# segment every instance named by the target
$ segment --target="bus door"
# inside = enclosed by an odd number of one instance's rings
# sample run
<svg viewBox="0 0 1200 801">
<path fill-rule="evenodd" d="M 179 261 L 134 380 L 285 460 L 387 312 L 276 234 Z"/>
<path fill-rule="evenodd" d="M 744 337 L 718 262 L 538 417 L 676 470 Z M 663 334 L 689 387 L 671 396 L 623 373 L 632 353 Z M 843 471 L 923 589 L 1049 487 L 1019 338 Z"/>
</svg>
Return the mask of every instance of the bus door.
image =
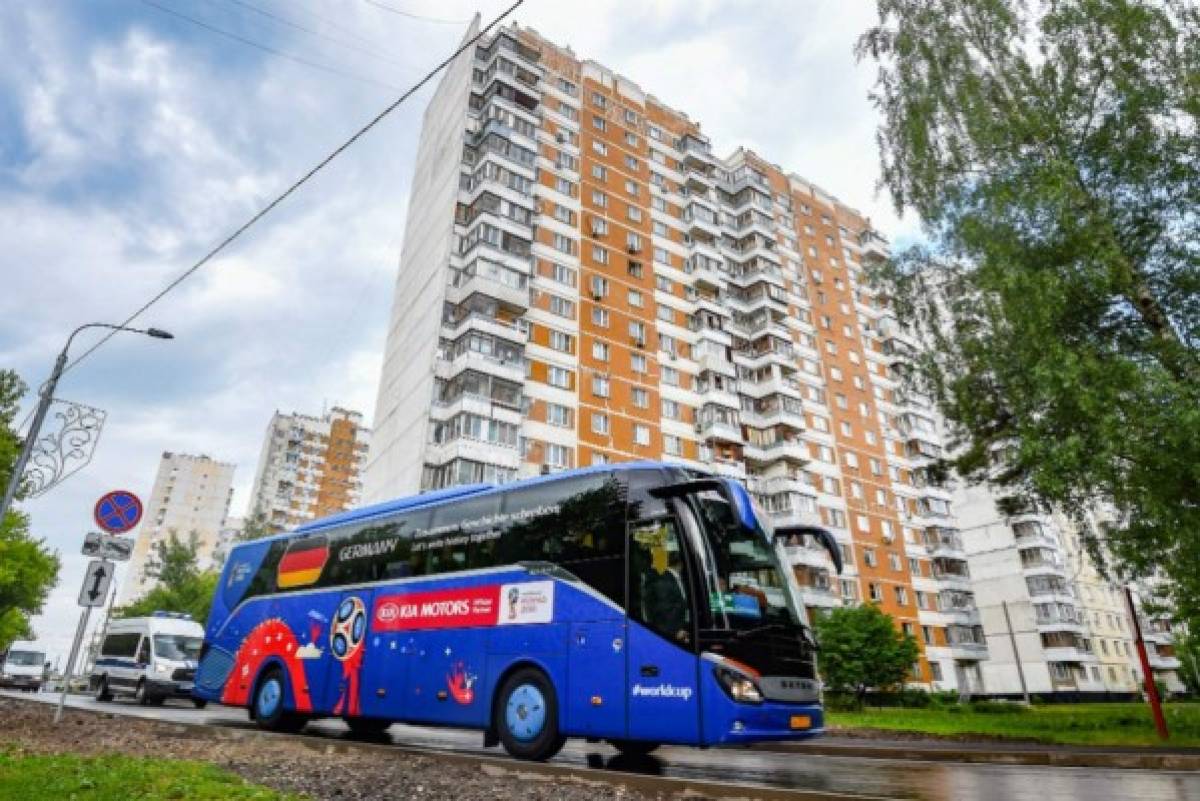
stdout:
<svg viewBox="0 0 1200 801">
<path fill-rule="evenodd" d="M 325 643 L 329 658 L 325 660 L 327 672 L 320 707 L 337 716 L 385 716 L 381 705 L 387 703 L 398 690 L 393 689 L 395 679 L 388 676 L 385 683 L 386 668 L 391 665 L 392 651 L 382 644 L 382 639 L 371 631 L 373 609 L 372 602 L 373 590 L 355 589 L 339 593 L 340 598 L 328 621 Z"/>
<path fill-rule="evenodd" d="M 626 663 L 628 690 L 628 738 L 653 741 L 699 742 L 699 665 L 695 650 L 696 633 L 688 561 L 683 553 L 680 532 L 673 517 L 662 517 L 631 523 L 629 528 L 628 557 L 628 650 Z"/>
</svg>

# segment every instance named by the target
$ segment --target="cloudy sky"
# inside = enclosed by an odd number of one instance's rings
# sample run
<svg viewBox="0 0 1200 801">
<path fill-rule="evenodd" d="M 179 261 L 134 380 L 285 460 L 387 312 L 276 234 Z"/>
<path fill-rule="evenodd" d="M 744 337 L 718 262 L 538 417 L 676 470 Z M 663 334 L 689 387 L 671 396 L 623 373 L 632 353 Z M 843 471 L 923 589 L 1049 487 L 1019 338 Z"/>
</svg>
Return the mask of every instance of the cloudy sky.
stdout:
<svg viewBox="0 0 1200 801">
<path fill-rule="evenodd" d="M 0 265 L 0 366 L 15 368 L 31 386 L 43 381 L 67 333 L 82 322 L 121 320 L 454 49 L 475 10 L 488 19 L 508 5 L 507 0 L 44 0 L 0 5 Z M 162 450 L 205 454 L 237 464 L 233 513 L 245 507 L 265 426 L 275 409 L 319 413 L 325 404 L 342 403 L 371 415 L 422 110 L 429 90 L 415 97 L 237 244 L 149 312 L 141 322 L 166 328 L 178 337 L 170 343 L 122 334 L 66 375 L 57 395 L 105 409 L 109 419 L 92 464 L 50 493 L 25 505 L 36 531 L 64 556 L 61 581 L 35 626 L 54 655 L 69 649 L 84 559 L 77 552 L 98 495 L 121 486 L 148 496 Z M 868 213 L 887 236 L 902 240 L 914 235 L 915 224 L 899 220 L 876 189 L 875 114 L 866 97 L 874 67 L 854 63 L 853 40 L 874 18 L 868 0 L 594 2 L 585 16 L 575 3 L 527 0 L 515 20 L 618 71 L 701 122 L 721 154 L 745 144 Z M 437 17 L 430 22 L 397 12 Z"/>
</svg>

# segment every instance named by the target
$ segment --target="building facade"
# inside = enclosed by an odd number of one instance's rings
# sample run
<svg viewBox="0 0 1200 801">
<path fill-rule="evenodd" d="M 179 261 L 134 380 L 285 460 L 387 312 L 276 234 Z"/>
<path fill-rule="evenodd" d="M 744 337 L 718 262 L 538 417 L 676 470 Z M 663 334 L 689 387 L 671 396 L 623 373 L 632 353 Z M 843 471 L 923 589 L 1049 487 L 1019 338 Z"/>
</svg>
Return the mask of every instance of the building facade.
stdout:
<svg viewBox="0 0 1200 801">
<path fill-rule="evenodd" d="M 282 530 L 316 518 L 340 512 L 358 505 L 362 498 L 362 473 L 366 462 L 370 433 L 358 412 L 335 407 L 320 417 L 275 412 L 267 428 L 257 470 L 248 512 L 250 519 L 260 516 L 271 529 Z"/>
<path fill-rule="evenodd" d="M 136 541 L 127 572 L 118 597 L 118 604 L 124 605 L 140 598 L 154 586 L 156 580 L 147 571 L 148 562 L 152 562 L 155 544 L 164 540 L 173 532 L 185 541 L 193 532 L 197 538 L 198 566 L 203 570 L 215 567 L 214 558 L 229 511 L 235 465 L 207 457 L 164 452 L 161 458 L 155 481 L 136 535 Z"/>
<path fill-rule="evenodd" d="M 932 413 L 920 399 L 902 396 L 893 369 L 914 347 L 863 281 L 864 264 L 887 253 L 887 245 L 863 216 L 805 180 L 742 148 L 719 159 L 697 123 L 607 68 L 513 25 L 451 64 L 426 111 L 376 410 L 376 427 L 366 479 L 368 502 L 459 483 L 507 480 L 559 469 L 633 459 L 659 459 L 708 469 L 744 481 L 779 522 L 823 523 L 840 541 L 848 569 L 838 578 L 824 553 L 803 546 L 789 549 L 808 609 L 875 601 L 921 642 L 922 656 L 913 678 L 921 684 L 981 692 L 987 650 L 948 493 L 923 468 L 943 447 Z"/>
<path fill-rule="evenodd" d="M 1136 647 L 1136 635 L 1123 586 L 1103 576 L 1084 543 L 1084 526 L 1100 537 L 1109 520 L 1095 510 L 1082 523 L 1058 512 L 1028 508 L 1004 515 L 994 493 L 985 485 L 958 488 L 954 499 L 991 657 L 983 670 L 989 692 L 1014 695 L 1022 692 L 1022 677 L 1029 693 L 1140 693 L 1145 683 Z M 1153 676 L 1173 692 L 1183 691 L 1169 617 L 1149 613 L 1139 599 L 1150 591 L 1144 588 L 1134 595 Z"/>
</svg>

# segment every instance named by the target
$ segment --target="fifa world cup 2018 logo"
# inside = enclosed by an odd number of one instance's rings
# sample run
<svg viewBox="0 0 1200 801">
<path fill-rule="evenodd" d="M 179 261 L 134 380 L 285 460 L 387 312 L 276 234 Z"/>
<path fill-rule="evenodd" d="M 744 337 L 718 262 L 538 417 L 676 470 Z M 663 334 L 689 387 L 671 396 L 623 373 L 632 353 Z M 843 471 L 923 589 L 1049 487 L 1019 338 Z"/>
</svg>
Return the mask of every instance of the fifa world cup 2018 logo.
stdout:
<svg viewBox="0 0 1200 801">
<path fill-rule="evenodd" d="M 340 603 L 330 627 L 330 648 L 333 655 L 342 665 L 342 679 L 339 698 L 334 708 L 334 714 L 359 715 L 359 676 L 362 660 L 366 629 L 366 610 L 363 601 L 357 597 L 348 597 Z"/>
<path fill-rule="evenodd" d="M 511 587 L 507 593 L 508 611 L 508 620 L 515 620 L 517 616 L 518 604 L 520 597 L 520 589 L 517 587 Z"/>
</svg>

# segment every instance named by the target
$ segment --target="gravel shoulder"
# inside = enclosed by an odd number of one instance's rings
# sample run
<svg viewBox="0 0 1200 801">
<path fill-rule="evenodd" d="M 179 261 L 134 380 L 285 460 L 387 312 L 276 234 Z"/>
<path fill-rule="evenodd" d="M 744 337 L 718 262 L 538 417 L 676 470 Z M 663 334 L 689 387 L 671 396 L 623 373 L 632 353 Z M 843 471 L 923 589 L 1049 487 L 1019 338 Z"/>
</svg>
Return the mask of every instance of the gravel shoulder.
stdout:
<svg viewBox="0 0 1200 801">
<path fill-rule="evenodd" d="M 486 766 L 473 767 L 382 749 L 345 753 L 314 748 L 304 742 L 283 737 L 212 740 L 184 727 L 127 717 L 67 709 L 59 727 L 52 726 L 53 706 L 0 696 L 0 749 L 35 754 L 126 755 L 187 759 L 207 762 L 235 773 L 252 782 L 286 792 L 304 793 L 316 801 L 370 801 L 388 799 L 420 799 L 427 801 L 492 801 L 498 799 L 584 801 L 615 799 L 637 801 L 664 796 L 644 794 L 622 786 L 558 779 L 522 772 L 499 772 Z"/>
</svg>

